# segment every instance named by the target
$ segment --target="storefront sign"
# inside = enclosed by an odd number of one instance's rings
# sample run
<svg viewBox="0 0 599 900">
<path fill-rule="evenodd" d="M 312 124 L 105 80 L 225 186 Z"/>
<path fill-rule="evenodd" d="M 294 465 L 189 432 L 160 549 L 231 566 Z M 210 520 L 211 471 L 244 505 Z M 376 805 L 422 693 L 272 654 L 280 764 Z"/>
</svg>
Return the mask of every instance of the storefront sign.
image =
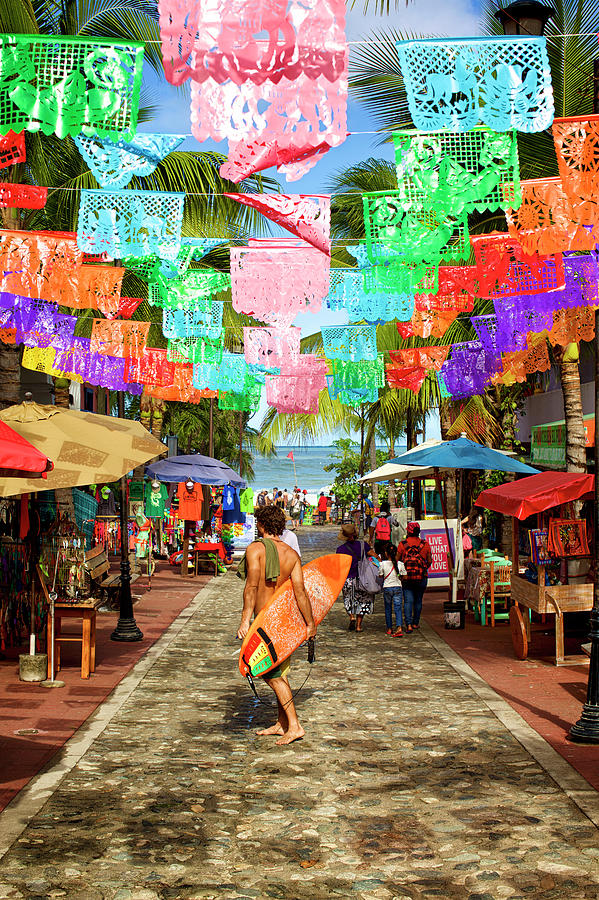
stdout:
<svg viewBox="0 0 599 900">
<path fill-rule="evenodd" d="M 553 469 L 564 469 L 566 462 L 566 433 L 565 422 L 561 421 L 540 426 L 532 427 L 531 450 L 531 464 Z M 584 416 L 585 439 L 585 447 L 594 447 L 594 435 L 595 423 L 593 415 Z"/>
<path fill-rule="evenodd" d="M 421 528 L 420 536 L 430 544 L 432 556 L 432 564 L 428 573 L 428 585 L 432 588 L 449 586 L 449 569 L 447 557 L 449 551 L 447 537 L 444 524 L 442 519 L 428 520 L 419 521 Z M 457 519 L 451 519 L 447 521 L 452 552 L 457 564 L 459 573 L 463 563 L 461 540 L 459 541 L 456 555 L 456 535 Z"/>
</svg>

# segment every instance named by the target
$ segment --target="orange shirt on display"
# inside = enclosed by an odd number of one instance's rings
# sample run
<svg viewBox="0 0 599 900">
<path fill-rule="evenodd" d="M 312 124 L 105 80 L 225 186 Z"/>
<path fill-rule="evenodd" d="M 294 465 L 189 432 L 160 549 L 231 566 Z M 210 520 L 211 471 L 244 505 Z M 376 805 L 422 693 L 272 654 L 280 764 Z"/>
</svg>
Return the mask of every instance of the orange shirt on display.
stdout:
<svg viewBox="0 0 599 900">
<path fill-rule="evenodd" d="M 178 484 L 177 496 L 179 501 L 178 514 L 179 519 L 195 521 L 202 520 L 202 500 L 203 498 L 202 485 L 198 483 L 194 483 L 192 490 L 188 490 L 185 482 Z"/>
</svg>

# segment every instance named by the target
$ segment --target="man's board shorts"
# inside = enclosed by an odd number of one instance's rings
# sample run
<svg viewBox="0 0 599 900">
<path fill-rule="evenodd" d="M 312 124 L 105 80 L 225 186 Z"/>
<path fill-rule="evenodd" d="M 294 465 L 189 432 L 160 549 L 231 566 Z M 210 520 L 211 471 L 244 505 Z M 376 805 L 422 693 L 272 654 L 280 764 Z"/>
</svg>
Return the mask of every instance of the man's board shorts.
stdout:
<svg viewBox="0 0 599 900">
<path fill-rule="evenodd" d="M 262 677 L 266 679 L 271 679 L 275 678 L 284 677 L 288 674 L 291 664 L 291 657 L 287 659 L 274 669 L 273 669 L 266 673 Z"/>
</svg>

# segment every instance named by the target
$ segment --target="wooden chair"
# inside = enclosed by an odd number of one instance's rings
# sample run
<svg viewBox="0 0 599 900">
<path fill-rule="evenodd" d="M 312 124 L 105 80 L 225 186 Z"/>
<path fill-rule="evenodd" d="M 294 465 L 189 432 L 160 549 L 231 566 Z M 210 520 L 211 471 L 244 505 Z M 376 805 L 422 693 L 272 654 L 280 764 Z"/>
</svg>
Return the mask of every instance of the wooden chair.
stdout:
<svg viewBox="0 0 599 900">
<path fill-rule="evenodd" d="M 509 620 L 509 602 L 511 595 L 511 564 L 501 564 L 493 559 L 483 561 L 481 568 L 480 609 L 481 624 L 487 625 L 487 603 L 489 608 L 491 627 L 495 627 L 495 620 Z M 497 612 L 496 606 L 497 602 L 503 604 L 503 612 Z"/>
</svg>

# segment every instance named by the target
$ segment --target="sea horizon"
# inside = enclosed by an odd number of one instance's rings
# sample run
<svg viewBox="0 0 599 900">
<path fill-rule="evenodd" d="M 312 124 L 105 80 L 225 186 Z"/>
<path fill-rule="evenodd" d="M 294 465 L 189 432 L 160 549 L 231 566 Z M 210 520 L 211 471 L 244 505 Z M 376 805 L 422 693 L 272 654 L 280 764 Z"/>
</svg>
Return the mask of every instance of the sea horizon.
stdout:
<svg viewBox="0 0 599 900">
<path fill-rule="evenodd" d="M 336 449 L 332 444 L 284 445 L 276 448 L 277 456 L 267 457 L 258 454 L 254 455 L 254 477 L 247 482 L 254 490 L 261 489 L 271 490 L 275 487 L 281 490 L 292 490 L 296 484 L 301 490 L 305 489 L 310 493 L 318 492 L 333 482 L 336 473 L 324 471 L 324 466 L 330 464 Z M 406 451 L 405 445 L 397 445 L 396 456 Z M 286 457 L 291 451 L 294 455 L 296 478 L 294 474 L 293 461 Z M 385 450 L 384 445 L 376 448 Z"/>
</svg>

